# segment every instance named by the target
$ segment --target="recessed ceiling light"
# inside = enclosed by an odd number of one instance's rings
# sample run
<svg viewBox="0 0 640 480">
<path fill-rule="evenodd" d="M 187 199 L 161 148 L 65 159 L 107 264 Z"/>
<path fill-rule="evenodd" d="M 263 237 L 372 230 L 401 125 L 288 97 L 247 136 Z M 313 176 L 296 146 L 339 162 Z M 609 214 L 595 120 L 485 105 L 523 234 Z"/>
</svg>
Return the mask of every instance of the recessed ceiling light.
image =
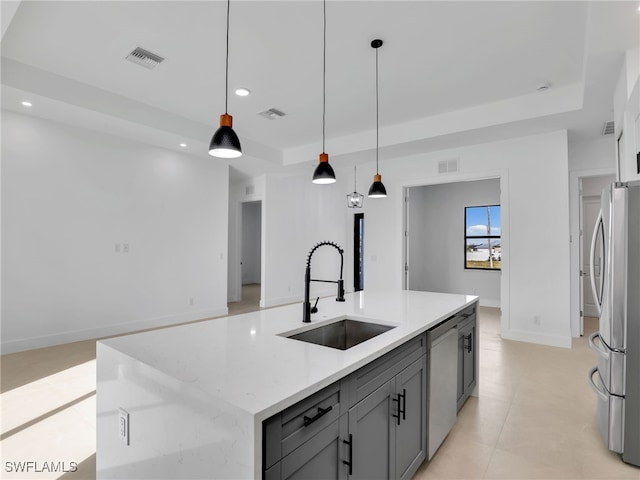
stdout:
<svg viewBox="0 0 640 480">
<path fill-rule="evenodd" d="M 187 144 L 185 143 L 180 143 L 179 146 L 183 148 L 186 148 L 187 146 Z"/>
<path fill-rule="evenodd" d="M 241 96 L 246 96 L 250 95 L 250 90 L 246 88 L 239 88 L 235 90 L 236 95 Z"/>
<path fill-rule="evenodd" d="M 25 101 L 21 102 L 22 105 L 26 107 L 31 107 L 32 105 L 32 103 L 27 101 Z"/>
</svg>

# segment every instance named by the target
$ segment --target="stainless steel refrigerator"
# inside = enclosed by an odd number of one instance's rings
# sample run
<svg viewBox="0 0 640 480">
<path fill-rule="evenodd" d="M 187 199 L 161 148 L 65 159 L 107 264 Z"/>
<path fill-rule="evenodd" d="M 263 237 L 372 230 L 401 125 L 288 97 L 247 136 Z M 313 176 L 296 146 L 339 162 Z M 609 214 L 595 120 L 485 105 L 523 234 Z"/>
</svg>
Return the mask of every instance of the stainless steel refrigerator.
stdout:
<svg viewBox="0 0 640 480">
<path fill-rule="evenodd" d="M 600 314 L 599 330 L 589 337 L 590 347 L 598 353 L 598 364 L 589 373 L 589 381 L 598 398 L 597 414 L 599 431 L 608 449 L 621 454 L 625 462 L 640 466 L 640 182 L 623 184 L 619 183 L 612 184 L 603 191 L 601 210 L 593 233 L 591 249 L 591 266 L 595 263 L 593 257 L 596 251 L 602 251 L 602 273 L 600 284 L 595 284 L 595 276 L 591 273 L 593 291 Z M 600 243 L 601 249 L 596 248 Z"/>
</svg>

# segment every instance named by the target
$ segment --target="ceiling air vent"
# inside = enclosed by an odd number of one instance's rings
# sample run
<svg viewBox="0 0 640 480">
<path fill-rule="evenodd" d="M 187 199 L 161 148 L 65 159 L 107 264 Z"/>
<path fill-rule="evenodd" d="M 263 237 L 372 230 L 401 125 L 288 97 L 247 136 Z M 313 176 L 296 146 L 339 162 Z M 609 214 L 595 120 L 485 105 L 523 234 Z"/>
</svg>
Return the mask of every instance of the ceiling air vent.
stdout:
<svg viewBox="0 0 640 480">
<path fill-rule="evenodd" d="M 449 173 L 453 173 L 458 171 L 458 159 L 452 159 L 448 160 L 438 161 L 438 173 L 440 174 Z"/>
<path fill-rule="evenodd" d="M 615 128 L 614 121 L 609 121 L 604 123 L 602 130 L 602 135 L 610 135 L 614 133 L 615 132 Z"/>
<path fill-rule="evenodd" d="M 126 58 L 126 59 L 134 63 L 144 67 L 148 69 L 153 69 L 165 59 L 160 56 L 143 49 L 137 46 Z"/>
<path fill-rule="evenodd" d="M 273 120 L 282 117 L 286 115 L 285 113 L 275 108 L 271 108 L 267 110 L 259 113 L 259 115 L 260 115 L 270 120 Z"/>
</svg>

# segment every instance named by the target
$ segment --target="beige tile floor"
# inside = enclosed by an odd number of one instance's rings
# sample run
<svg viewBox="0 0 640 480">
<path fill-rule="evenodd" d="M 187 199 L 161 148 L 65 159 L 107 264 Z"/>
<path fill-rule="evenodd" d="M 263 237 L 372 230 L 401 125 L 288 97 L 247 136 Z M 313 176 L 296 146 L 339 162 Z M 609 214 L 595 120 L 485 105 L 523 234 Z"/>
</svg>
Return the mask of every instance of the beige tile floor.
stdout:
<svg viewBox="0 0 640 480">
<path fill-rule="evenodd" d="M 499 318 L 497 309 L 480 308 L 480 389 L 478 398 L 470 398 L 461 411 L 455 426 L 430 463 L 424 462 L 414 479 L 619 479 L 640 480 L 640 469 L 624 464 L 618 456 L 607 451 L 600 440 L 595 422 L 595 396 L 586 384 L 587 372 L 597 359 L 588 347 L 587 336 L 574 340 L 572 350 L 502 340 L 499 335 Z M 61 478 L 68 480 L 95 479 L 95 341 L 86 341 L 1 356 L 0 402 L 1 424 L 0 449 L 1 465 L 0 478 L 15 478 L 39 480 Z M 75 472 L 16 473 L 8 471 L 7 462 L 15 468 L 16 462 L 37 461 L 41 471 L 44 461 L 56 468 L 70 470 L 77 464 Z M 244 301 L 229 305 L 230 314 L 258 310 L 259 286 L 248 286 L 243 293 Z M 593 331 L 597 325 L 592 318 L 585 326 L 585 331 Z"/>
</svg>

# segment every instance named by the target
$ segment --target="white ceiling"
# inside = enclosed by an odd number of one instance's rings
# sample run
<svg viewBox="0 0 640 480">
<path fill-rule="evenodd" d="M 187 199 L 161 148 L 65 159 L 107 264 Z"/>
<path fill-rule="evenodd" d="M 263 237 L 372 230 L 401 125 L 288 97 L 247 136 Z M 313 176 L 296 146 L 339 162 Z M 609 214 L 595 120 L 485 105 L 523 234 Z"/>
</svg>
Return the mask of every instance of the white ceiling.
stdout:
<svg viewBox="0 0 640 480">
<path fill-rule="evenodd" d="M 369 41 L 379 37 L 385 42 L 379 51 L 380 77 L 380 141 L 384 158 L 427 148 L 438 148 L 567 127 L 574 139 L 598 137 L 604 122 L 612 119 L 612 94 L 626 50 L 640 45 L 640 14 L 637 1 L 495 1 L 327 1 L 326 148 L 333 164 L 348 164 L 368 158 L 375 143 L 375 55 Z M 3 1 L 2 76 L 2 107 L 175 149 L 184 140 L 190 153 L 205 156 L 209 140 L 224 110 L 225 1 Z M 322 1 L 231 1 L 229 110 L 246 155 L 229 163 L 247 174 L 311 165 L 321 151 L 322 89 Z M 123 59 L 138 45 L 167 59 L 154 70 L 148 70 Z M 284 118 L 269 121 L 257 114 L 274 106 L 287 114 Z M 253 91 L 246 99 L 235 96 L 233 90 L 241 85 Z M 27 110 L 19 104 L 27 98 L 35 105 Z M 546 82 L 552 88 L 540 93 L 536 88 Z"/>
</svg>

